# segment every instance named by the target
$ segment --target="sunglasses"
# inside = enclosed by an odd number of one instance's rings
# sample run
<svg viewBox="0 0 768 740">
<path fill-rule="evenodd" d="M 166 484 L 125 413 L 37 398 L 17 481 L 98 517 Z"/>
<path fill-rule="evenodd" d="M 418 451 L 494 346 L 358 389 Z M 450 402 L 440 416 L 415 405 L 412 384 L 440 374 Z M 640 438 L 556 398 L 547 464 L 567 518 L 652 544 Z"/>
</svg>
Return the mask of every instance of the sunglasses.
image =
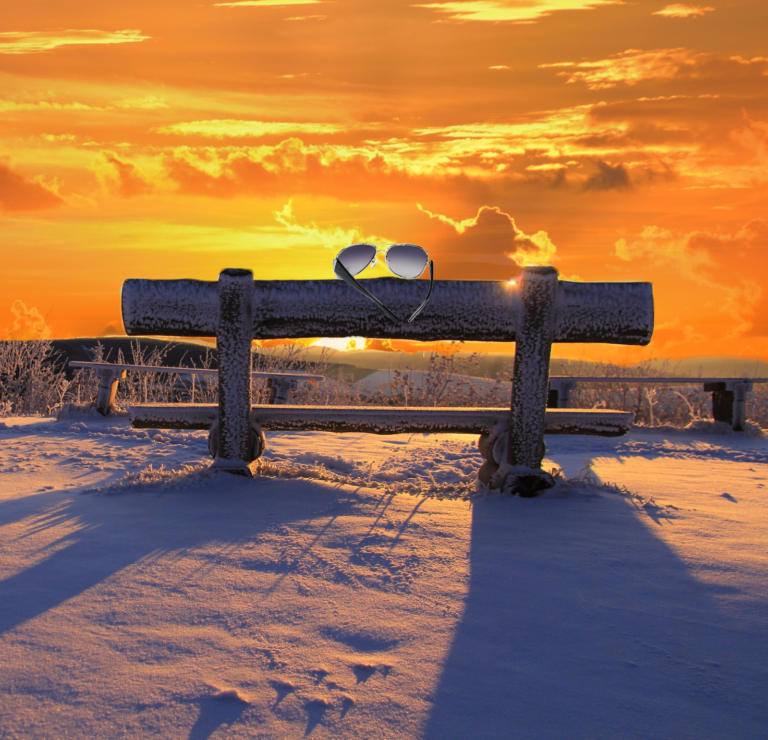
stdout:
<svg viewBox="0 0 768 740">
<path fill-rule="evenodd" d="M 391 272 L 404 279 L 414 279 L 419 277 L 428 264 L 430 271 L 430 281 L 429 292 L 420 307 L 407 319 L 408 323 L 412 322 L 428 303 L 433 288 L 433 262 L 422 247 L 408 243 L 385 245 L 381 248 L 369 243 L 359 243 L 348 246 L 341 250 L 333 261 L 333 267 L 335 275 L 372 300 L 394 321 L 400 323 L 400 319 L 380 301 L 355 280 L 355 276 L 368 267 L 376 264 L 376 256 L 378 252 L 386 250 L 385 261 Z"/>
<path fill-rule="evenodd" d="M 389 269 L 399 277 L 409 280 L 413 280 L 423 273 L 425 267 L 429 264 L 429 291 L 424 301 L 410 316 L 408 323 L 414 320 L 427 304 L 432 293 L 432 285 L 435 275 L 432 262 L 425 250 L 415 244 L 388 244 L 379 249 L 373 244 L 361 243 L 363 244 L 353 244 L 341 250 L 333 261 L 333 270 L 336 276 L 373 301 L 393 321 L 401 322 L 376 296 L 369 292 L 355 280 L 355 275 L 359 275 L 365 268 L 376 264 L 376 255 L 386 250 L 385 260 Z"/>
</svg>

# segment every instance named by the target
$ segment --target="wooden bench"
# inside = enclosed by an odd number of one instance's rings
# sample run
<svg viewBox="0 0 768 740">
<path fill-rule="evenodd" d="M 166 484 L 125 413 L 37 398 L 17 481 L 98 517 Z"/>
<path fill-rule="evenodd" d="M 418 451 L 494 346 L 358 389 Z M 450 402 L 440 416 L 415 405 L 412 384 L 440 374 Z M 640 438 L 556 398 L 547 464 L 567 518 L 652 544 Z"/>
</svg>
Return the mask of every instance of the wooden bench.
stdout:
<svg viewBox="0 0 768 740">
<path fill-rule="evenodd" d="M 671 384 L 702 385 L 704 391 L 712 393 L 713 420 L 724 422 L 731 426 L 734 431 L 744 431 L 746 420 L 746 407 L 747 393 L 752 391 L 754 383 L 768 383 L 768 378 L 760 378 L 674 377 L 670 378 L 648 377 L 604 377 L 550 376 L 548 406 L 554 408 L 568 408 L 570 404 L 570 393 L 577 388 L 579 383 L 611 383 L 673 385 Z"/>
<path fill-rule="evenodd" d="M 125 379 L 128 370 L 134 371 L 189 375 L 196 376 L 218 376 L 218 370 L 189 367 L 173 367 L 75 361 L 69 361 L 69 367 L 90 370 L 96 374 L 100 381 L 96 402 L 96 409 L 102 416 L 108 416 L 114 409 L 114 403 L 118 389 L 119 380 Z M 270 391 L 270 404 L 285 403 L 291 390 L 295 389 L 299 381 L 324 381 L 324 376 L 305 373 L 283 373 L 251 371 L 251 377 L 265 377 Z"/>
<path fill-rule="evenodd" d="M 416 322 L 397 324 L 380 313 L 378 308 L 338 280 L 255 281 L 250 270 L 225 269 L 216 281 L 127 279 L 122 288 L 122 318 L 128 335 L 148 335 L 216 337 L 219 357 L 219 406 L 165 404 L 132 406 L 129 410 L 133 425 L 211 429 L 209 440 L 216 469 L 250 476 L 252 463 L 263 451 L 263 429 L 291 429 L 337 431 L 361 431 L 390 434 L 412 431 L 481 433 L 480 447 L 486 457 L 486 476 L 493 487 L 532 496 L 555 482 L 541 468 L 545 432 L 621 435 L 628 430 L 634 417 L 630 412 L 547 409 L 550 355 L 552 342 L 598 342 L 639 345 L 649 343 L 653 329 L 653 297 L 650 283 L 580 283 L 560 281 L 553 267 L 525 267 L 517 285 L 496 281 L 435 281 L 430 303 Z M 251 340 L 264 339 L 351 336 L 403 339 L 418 341 L 453 340 L 517 342 L 510 409 L 399 408 L 387 407 L 312 407 L 252 405 L 250 385 Z M 387 278 L 367 279 L 366 286 L 396 312 L 406 316 L 410 307 L 421 303 L 421 282 Z"/>
</svg>

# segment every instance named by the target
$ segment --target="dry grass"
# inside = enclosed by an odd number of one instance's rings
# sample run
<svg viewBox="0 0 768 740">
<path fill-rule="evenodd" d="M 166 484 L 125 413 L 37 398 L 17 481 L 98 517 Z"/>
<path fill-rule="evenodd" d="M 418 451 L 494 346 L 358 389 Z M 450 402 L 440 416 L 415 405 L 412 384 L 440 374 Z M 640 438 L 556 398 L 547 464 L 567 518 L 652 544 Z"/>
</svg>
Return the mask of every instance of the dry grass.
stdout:
<svg viewBox="0 0 768 740">
<path fill-rule="evenodd" d="M 19 340 L 0 341 L 0 416 L 23 415 L 49 415 L 61 406 L 69 386 L 63 370 L 57 370 L 52 362 L 53 356 L 53 346 L 49 340 L 23 341 Z"/>
<path fill-rule="evenodd" d="M 253 369 L 265 372 L 306 372 L 326 375 L 325 382 L 301 382 L 289 397 L 289 402 L 304 405 L 356 405 L 496 407 L 509 405 L 509 378 L 499 373 L 481 385 L 471 380 L 480 374 L 481 354 L 462 357 L 433 354 L 425 371 L 418 373 L 408 366 L 393 371 L 390 392 L 361 393 L 350 377 L 339 371 L 332 378 L 328 372 L 329 362 L 326 354 L 310 362 L 306 347 L 290 345 L 275 352 L 255 352 L 253 358 Z M 582 384 L 570 395 L 573 408 L 609 408 L 634 412 L 638 425 L 684 427 L 693 422 L 712 418 L 711 395 L 699 385 L 682 386 L 665 384 L 662 377 L 672 375 L 672 368 L 647 362 L 632 367 L 609 364 L 589 368 L 590 374 L 605 377 L 659 377 L 659 384 L 642 385 L 619 381 L 600 384 Z M 52 344 L 45 340 L 0 342 L 0 416 L 46 414 L 54 413 L 68 402 L 84 407 L 96 400 L 99 378 L 90 370 L 77 371 L 70 382 L 52 363 Z M 120 384 L 116 404 L 120 407 L 135 403 L 217 402 L 216 378 L 196 375 L 191 367 L 186 374 L 130 372 Z M 148 349 L 135 339 L 131 344 L 130 356 L 105 357 L 103 345 L 96 345 L 92 360 L 163 367 L 170 346 Z M 747 402 L 747 418 L 762 429 L 768 427 L 768 386 L 757 383 Z M 265 378 L 254 378 L 252 387 L 254 403 L 269 403 L 271 392 Z M 208 370 L 214 364 L 214 355 L 208 351 L 200 367 Z M 575 377 L 582 373 L 576 362 L 570 370 Z"/>
</svg>

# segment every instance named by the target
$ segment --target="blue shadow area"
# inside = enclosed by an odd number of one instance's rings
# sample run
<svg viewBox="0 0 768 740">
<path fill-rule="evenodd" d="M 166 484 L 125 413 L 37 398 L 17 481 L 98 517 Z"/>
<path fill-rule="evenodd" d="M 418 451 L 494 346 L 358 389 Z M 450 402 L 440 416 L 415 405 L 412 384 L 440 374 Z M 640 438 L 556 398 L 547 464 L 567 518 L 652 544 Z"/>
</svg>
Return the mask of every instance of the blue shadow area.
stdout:
<svg viewBox="0 0 768 740">
<path fill-rule="evenodd" d="M 660 540 L 627 498 L 617 495 L 552 494 L 531 500 L 497 496 L 479 500 L 473 505 L 469 587 L 465 608 L 442 672 L 424 738 L 431 740 L 473 739 L 578 740 L 666 738 L 677 740 L 711 738 L 766 739 L 768 724 L 768 648 L 765 613 L 748 609 L 723 611 L 713 598 L 715 591 L 694 579 L 684 562 Z"/>
</svg>

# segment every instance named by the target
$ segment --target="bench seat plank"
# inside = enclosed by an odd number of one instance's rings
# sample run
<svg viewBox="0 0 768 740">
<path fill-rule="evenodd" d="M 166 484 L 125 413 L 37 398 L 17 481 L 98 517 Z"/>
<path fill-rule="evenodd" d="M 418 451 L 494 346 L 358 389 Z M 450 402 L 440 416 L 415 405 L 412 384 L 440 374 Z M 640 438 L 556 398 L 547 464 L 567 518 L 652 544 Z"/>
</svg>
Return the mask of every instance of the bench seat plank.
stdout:
<svg viewBox="0 0 768 740">
<path fill-rule="evenodd" d="M 303 431 L 356 432 L 380 434 L 394 434 L 419 432 L 480 434 L 489 431 L 499 422 L 509 418 L 509 408 L 423 407 L 343 406 L 252 405 L 252 415 L 265 431 Z M 620 436 L 627 433 L 635 416 L 630 412 L 596 409 L 546 409 L 545 434 L 582 434 L 604 436 Z M 137 404 L 127 408 L 131 423 L 134 428 L 208 429 L 218 417 L 217 404 Z"/>
</svg>

